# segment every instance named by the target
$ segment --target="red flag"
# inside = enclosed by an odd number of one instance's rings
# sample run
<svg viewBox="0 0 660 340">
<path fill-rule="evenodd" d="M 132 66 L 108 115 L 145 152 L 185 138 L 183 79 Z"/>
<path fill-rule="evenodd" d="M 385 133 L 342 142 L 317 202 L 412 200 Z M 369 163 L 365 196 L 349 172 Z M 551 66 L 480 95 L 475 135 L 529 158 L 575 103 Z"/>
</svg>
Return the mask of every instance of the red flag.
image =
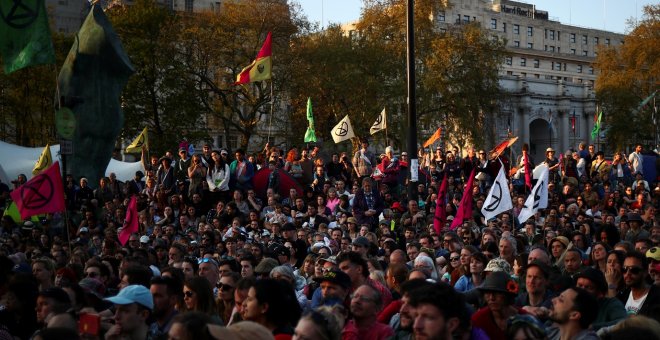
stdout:
<svg viewBox="0 0 660 340">
<path fill-rule="evenodd" d="M 504 141 L 497 145 L 494 149 L 489 152 L 490 158 L 491 159 L 495 159 L 501 155 L 504 151 L 507 148 L 514 144 L 518 139 L 518 137 L 513 137 Z"/>
<path fill-rule="evenodd" d="M 16 204 L 22 219 L 25 219 L 31 216 L 46 213 L 60 212 L 65 210 L 64 190 L 59 166 L 59 162 L 55 162 L 50 167 L 15 190 L 11 191 L 11 198 Z"/>
<path fill-rule="evenodd" d="M 527 187 L 531 190 L 532 186 L 531 172 L 530 170 L 528 157 L 529 157 L 527 152 L 523 150 L 523 156 L 525 175 L 525 183 Z"/>
<path fill-rule="evenodd" d="M 434 221 L 433 223 L 434 229 L 437 235 L 441 235 L 442 229 L 444 228 L 446 221 L 446 200 L 448 176 L 447 177 L 446 173 L 440 186 L 436 203 L 436 207 L 434 217 Z"/>
<path fill-rule="evenodd" d="M 138 222 L 137 201 L 136 196 L 132 196 L 128 205 L 126 216 L 123 227 L 118 237 L 123 247 L 127 242 L 131 234 L 138 232 Z"/>
<path fill-rule="evenodd" d="M 271 32 L 269 32 L 255 60 L 249 65 L 241 70 L 234 85 L 244 84 L 262 80 L 271 79 L 272 58 L 271 37 Z"/>
<path fill-rule="evenodd" d="M 473 185 L 475 174 L 476 166 L 472 171 L 463 194 L 457 213 L 451 225 L 450 229 L 454 230 L 463 223 L 464 220 L 469 220 L 472 216 L 473 190 Z"/>
</svg>

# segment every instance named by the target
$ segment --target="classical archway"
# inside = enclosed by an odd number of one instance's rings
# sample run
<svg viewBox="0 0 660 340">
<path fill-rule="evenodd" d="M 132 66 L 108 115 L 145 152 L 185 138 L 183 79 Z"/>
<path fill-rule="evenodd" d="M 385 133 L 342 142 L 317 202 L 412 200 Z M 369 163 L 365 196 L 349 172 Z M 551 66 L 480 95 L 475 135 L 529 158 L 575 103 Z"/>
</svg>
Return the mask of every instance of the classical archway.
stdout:
<svg viewBox="0 0 660 340">
<path fill-rule="evenodd" d="M 535 164 L 538 164 L 545 159 L 545 151 L 547 148 L 552 146 L 552 132 L 549 124 L 546 120 L 538 118 L 532 121 L 529 126 L 530 140 L 530 155 Z"/>
</svg>

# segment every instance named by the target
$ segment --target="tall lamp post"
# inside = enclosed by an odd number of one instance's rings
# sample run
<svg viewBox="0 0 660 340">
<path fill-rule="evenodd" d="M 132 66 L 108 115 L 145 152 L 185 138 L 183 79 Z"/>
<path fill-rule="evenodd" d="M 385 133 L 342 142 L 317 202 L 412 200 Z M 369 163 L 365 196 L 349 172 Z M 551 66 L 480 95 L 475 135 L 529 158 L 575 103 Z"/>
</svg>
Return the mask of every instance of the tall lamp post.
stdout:
<svg viewBox="0 0 660 340">
<path fill-rule="evenodd" d="M 417 149 L 417 125 L 415 83 L 415 64 L 414 41 L 414 0 L 407 0 L 407 23 L 406 27 L 407 31 L 407 74 L 408 96 L 407 100 L 408 110 L 408 123 L 407 150 L 410 158 L 408 184 L 408 198 L 416 200 L 417 196 L 416 183 L 418 180 L 419 163 Z"/>
</svg>

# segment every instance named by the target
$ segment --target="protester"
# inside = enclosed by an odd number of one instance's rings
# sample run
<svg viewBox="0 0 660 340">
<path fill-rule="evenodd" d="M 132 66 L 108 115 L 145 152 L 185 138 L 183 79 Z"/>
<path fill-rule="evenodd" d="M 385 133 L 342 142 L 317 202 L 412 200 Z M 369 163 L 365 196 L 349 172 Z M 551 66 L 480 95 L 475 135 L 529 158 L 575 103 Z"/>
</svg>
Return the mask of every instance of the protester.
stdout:
<svg viewBox="0 0 660 340">
<path fill-rule="evenodd" d="M 259 153 L 204 148 L 201 155 L 182 147 L 175 163 L 172 156 L 154 157 L 145 169 L 125 184 L 109 175 L 100 188 L 82 178 L 68 178 L 66 191 L 71 197 L 66 215 L 58 212 L 21 221 L 5 215 L 0 226 L 0 334 L 21 338 L 52 336 L 60 326 L 72 329 L 76 322 L 97 314 L 102 321 L 114 317 L 115 326 L 100 325 L 98 337 L 156 339 L 168 336 L 181 339 L 240 338 L 316 339 L 363 338 L 425 339 L 430 338 L 590 338 L 599 328 L 605 334 L 635 314 L 660 319 L 657 284 L 660 280 L 660 219 L 657 215 L 660 192 L 652 178 L 633 179 L 626 160 L 619 151 L 610 165 L 610 155 L 585 144 L 583 155 L 573 150 L 558 158 L 550 146 L 543 164 L 534 170 L 530 151 L 519 163 L 536 175 L 548 165 L 552 184 L 547 186 L 547 207 L 536 209 L 527 220 L 522 219 L 529 193 L 523 169 L 505 184 L 514 186 L 512 196 L 496 197 L 515 207 L 486 220 L 483 213 L 495 206 L 489 193 L 499 170 L 497 158 L 487 159 L 477 147 L 465 146 L 466 156 L 439 148 L 432 158 L 420 160 L 419 181 L 415 186 L 416 199 L 403 190 L 411 162 L 393 146 L 381 148 L 387 152 L 379 158 L 364 138 L 352 157 L 324 148 L 290 148 L 285 160 L 283 150 L 270 145 Z M 476 166 L 479 177 L 473 187 L 473 208 L 457 228 L 452 229 L 470 174 Z M 139 218 L 135 229 L 125 216 L 133 214 Z M 584 301 L 591 301 L 594 317 L 584 310 Z M 445 195 L 438 197 L 442 180 L 447 179 Z M 134 211 L 126 194 L 138 196 Z M 637 153 L 631 159 L 639 164 L 642 155 Z M 541 322 L 556 324 L 545 330 Z M 513 157 L 521 154 L 514 145 Z"/>
</svg>

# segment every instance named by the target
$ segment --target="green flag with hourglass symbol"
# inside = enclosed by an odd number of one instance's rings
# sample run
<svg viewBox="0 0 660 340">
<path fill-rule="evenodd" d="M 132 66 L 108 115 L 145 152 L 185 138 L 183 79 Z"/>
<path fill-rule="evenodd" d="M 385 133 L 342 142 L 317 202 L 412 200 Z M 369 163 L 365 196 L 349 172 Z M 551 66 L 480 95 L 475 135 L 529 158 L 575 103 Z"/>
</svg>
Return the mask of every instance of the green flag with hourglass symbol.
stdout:
<svg viewBox="0 0 660 340">
<path fill-rule="evenodd" d="M 35 65 L 55 63 L 55 58 L 44 0 L 1 0 L 0 5 L 0 47 L 5 73 L 9 74 L 23 68 Z"/>
</svg>

